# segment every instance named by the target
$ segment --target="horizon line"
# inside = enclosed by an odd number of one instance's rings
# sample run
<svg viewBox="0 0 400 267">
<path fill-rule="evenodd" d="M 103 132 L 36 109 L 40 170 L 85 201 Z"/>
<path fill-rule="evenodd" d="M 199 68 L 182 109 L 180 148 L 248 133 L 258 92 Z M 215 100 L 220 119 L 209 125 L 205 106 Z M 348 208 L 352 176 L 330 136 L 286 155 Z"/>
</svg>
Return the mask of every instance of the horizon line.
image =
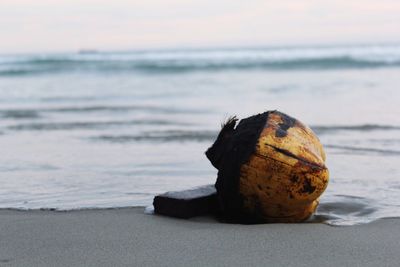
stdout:
<svg viewBox="0 0 400 267">
<path fill-rule="evenodd" d="M 341 42 L 328 44 L 326 43 L 311 43 L 285 44 L 277 45 L 279 44 L 261 45 L 191 45 L 154 47 L 140 47 L 107 49 L 109 48 L 84 47 L 76 49 L 69 49 L 49 50 L 45 51 L 43 50 L 29 51 L 1 52 L 0 56 L 40 54 L 53 54 L 76 53 L 113 53 L 136 52 L 147 52 L 152 51 L 156 52 L 179 51 L 193 51 L 200 50 L 198 51 L 217 50 L 231 50 L 254 49 L 254 50 L 261 49 L 282 49 L 305 48 L 317 48 L 352 47 L 385 46 L 400 46 L 400 41 L 387 41 L 385 42 L 351 42 L 347 43 Z"/>
</svg>

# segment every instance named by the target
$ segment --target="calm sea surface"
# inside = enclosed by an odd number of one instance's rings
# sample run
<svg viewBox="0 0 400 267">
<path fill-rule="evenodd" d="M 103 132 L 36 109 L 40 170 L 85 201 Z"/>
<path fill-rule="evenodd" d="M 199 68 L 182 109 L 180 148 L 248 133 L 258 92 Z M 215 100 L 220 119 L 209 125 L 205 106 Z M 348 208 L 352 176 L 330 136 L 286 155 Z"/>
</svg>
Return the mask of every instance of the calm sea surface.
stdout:
<svg viewBox="0 0 400 267">
<path fill-rule="evenodd" d="M 197 50 L 154 51 L 13 55 L 0 55 L 0 208 L 34 209 L 39 208 L 74 209 L 96 207 L 142 206 L 151 204 L 154 195 L 165 191 L 183 189 L 215 182 L 216 172 L 203 153 L 213 142 L 223 121 L 232 114 L 242 118 L 268 110 L 280 110 L 309 125 L 318 135 L 326 150 L 331 181 L 323 197 L 315 219 L 338 225 L 365 223 L 379 218 L 400 217 L 400 46 L 376 46 Z"/>
</svg>

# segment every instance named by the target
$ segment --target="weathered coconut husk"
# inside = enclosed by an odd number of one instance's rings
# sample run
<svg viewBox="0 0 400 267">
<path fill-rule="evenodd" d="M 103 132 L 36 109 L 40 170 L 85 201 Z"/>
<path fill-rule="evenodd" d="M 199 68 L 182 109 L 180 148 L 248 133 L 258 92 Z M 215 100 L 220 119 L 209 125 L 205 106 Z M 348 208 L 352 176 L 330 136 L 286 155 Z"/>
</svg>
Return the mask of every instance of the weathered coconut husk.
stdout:
<svg viewBox="0 0 400 267">
<path fill-rule="evenodd" d="M 328 171 L 324 163 L 325 155 L 321 144 L 311 129 L 292 117 L 277 111 L 269 111 L 241 120 L 235 128 L 237 120 L 234 116 L 222 128 L 214 144 L 207 150 L 206 155 L 211 162 L 218 170 L 218 177 L 215 185 L 217 192 L 219 206 L 224 219 L 245 223 L 276 222 L 298 222 L 307 219 L 315 210 L 318 204 L 318 198 L 326 188 L 328 181 Z"/>
</svg>

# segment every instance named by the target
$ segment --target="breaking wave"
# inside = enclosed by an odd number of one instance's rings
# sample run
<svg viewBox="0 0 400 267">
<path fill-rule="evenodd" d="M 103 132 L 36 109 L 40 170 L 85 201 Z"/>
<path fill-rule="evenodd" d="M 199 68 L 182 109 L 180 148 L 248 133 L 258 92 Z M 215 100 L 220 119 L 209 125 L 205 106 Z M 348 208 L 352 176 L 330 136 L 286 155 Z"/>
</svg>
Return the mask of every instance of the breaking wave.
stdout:
<svg viewBox="0 0 400 267">
<path fill-rule="evenodd" d="M 94 140 L 104 141 L 114 143 L 122 143 L 139 141 L 174 142 L 178 142 L 199 141 L 197 142 L 206 141 L 211 141 L 216 138 L 219 132 L 211 131 L 194 131 L 172 130 L 167 131 L 160 131 L 146 132 L 136 135 L 104 135 L 98 136 L 91 138 Z"/>
<path fill-rule="evenodd" d="M 131 72 L 154 73 L 174 73 L 196 71 L 241 70 L 261 69 L 266 70 L 348 69 L 378 68 L 387 67 L 400 67 L 400 45 L 395 46 L 374 46 L 340 47 L 292 48 L 237 49 L 197 50 L 114 52 L 75 53 L 57 54 L 4 56 L 0 56 L 0 76 L 17 76 L 53 73 L 78 72 L 84 71 L 89 72 Z"/>
<path fill-rule="evenodd" d="M 400 126 L 388 125 L 368 124 L 365 124 L 361 125 L 344 125 L 322 126 L 311 126 L 312 130 L 318 134 L 330 133 L 340 131 L 389 131 L 393 131 L 400 130 Z"/>
</svg>

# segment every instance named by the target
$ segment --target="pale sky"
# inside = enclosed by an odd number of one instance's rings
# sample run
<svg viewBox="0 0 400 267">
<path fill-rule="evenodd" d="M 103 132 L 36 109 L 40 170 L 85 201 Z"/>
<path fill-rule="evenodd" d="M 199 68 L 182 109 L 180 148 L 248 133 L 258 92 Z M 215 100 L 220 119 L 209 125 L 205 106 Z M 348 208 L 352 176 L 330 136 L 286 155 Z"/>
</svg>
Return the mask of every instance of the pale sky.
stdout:
<svg viewBox="0 0 400 267">
<path fill-rule="evenodd" d="M 109 0 L 0 0 L 0 54 L 18 52 L 75 51 L 81 49 L 118 50 L 154 48 L 205 47 L 265 46 L 321 44 L 389 43 L 400 43 L 400 0 L 246 0 L 242 1 L 224 0 L 145 0 L 141 1 Z"/>
</svg>

